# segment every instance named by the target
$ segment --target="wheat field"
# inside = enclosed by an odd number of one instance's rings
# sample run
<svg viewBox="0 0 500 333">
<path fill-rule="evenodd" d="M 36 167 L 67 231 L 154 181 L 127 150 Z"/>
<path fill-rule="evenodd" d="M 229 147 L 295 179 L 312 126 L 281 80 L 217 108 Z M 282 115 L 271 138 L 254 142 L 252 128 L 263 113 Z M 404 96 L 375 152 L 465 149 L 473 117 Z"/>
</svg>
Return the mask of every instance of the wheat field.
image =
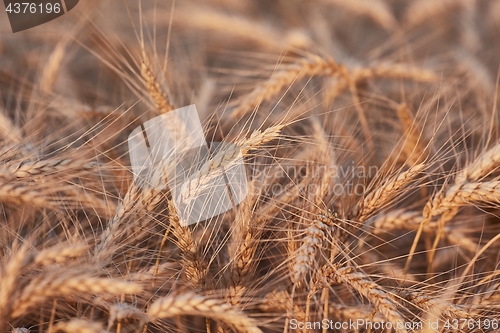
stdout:
<svg viewBox="0 0 500 333">
<path fill-rule="evenodd" d="M 60 19 L 13 35 L 5 19 L 0 24 L 0 332 L 138 333 L 159 332 L 500 332 L 500 109 L 498 105 L 500 55 L 500 0 L 87 0 Z M 144 187 L 134 178 L 126 140 L 132 131 L 145 122 L 190 104 L 196 105 L 207 142 L 231 142 L 243 155 L 249 194 L 229 211 L 186 227 L 176 211 L 175 197 L 169 190 Z M 199 175 L 227 162 L 235 151 L 225 147 Z M 189 183 L 190 192 L 200 183 Z"/>
</svg>

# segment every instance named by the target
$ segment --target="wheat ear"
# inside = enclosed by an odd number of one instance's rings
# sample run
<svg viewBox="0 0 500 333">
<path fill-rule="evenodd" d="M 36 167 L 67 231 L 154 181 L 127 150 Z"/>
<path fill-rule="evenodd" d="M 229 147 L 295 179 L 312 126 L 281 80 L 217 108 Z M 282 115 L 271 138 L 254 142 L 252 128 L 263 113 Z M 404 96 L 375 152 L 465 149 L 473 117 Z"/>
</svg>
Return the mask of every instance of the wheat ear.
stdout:
<svg viewBox="0 0 500 333">
<path fill-rule="evenodd" d="M 397 306 L 391 299 L 388 293 L 380 286 L 371 280 L 364 274 L 349 266 L 341 267 L 337 264 L 324 266 L 319 273 L 319 282 L 314 288 L 323 287 L 326 282 L 327 285 L 334 284 L 342 284 L 350 287 L 368 299 L 375 307 L 393 326 L 398 333 L 406 333 L 405 325 L 405 321 L 401 314 L 397 311 Z"/>
<path fill-rule="evenodd" d="M 302 80 L 303 78 L 317 76 L 330 76 L 338 72 L 339 67 L 333 59 L 324 59 L 318 56 L 314 56 L 309 59 L 302 59 L 275 74 L 266 84 L 258 86 L 243 99 L 238 105 L 228 116 L 232 119 L 238 119 L 249 110 L 253 109 L 261 103 L 274 97 L 286 87 L 290 86 L 293 82 Z"/>
<path fill-rule="evenodd" d="M 57 208 L 63 201 L 51 200 L 50 201 L 50 197 L 40 189 L 34 189 L 33 186 L 28 186 L 28 184 L 18 183 L 12 181 L 8 182 L 0 183 L 0 202 L 7 202 L 15 204 L 23 204 L 41 208 Z"/>
<path fill-rule="evenodd" d="M 86 170 L 93 169 L 97 164 L 93 162 L 84 162 L 71 159 L 45 159 L 47 160 L 31 161 L 24 161 L 6 164 L 6 166 L 0 165 L 5 170 L 2 174 L 10 173 L 18 178 L 25 178 L 31 176 L 67 171 L 68 169 L 79 168 Z"/>
<path fill-rule="evenodd" d="M 230 258 L 230 275 L 231 283 L 226 294 L 229 302 L 234 305 L 239 303 L 246 288 L 245 287 L 252 277 L 253 270 L 257 261 L 255 257 L 264 227 L 267 220 L 259 217 L 253 219 L 253 214 L 256 203 L 260 198 L 259 194 L 254 192 L 256 181 L 254 180 L 248 184 L 248 195 L 240 205 L 235 218 L 235 225 L 234 230 L 231 235 L 231 241 L 228 247 L 228 251 Z"/>
<path fill-rule="evenodd" d="M 306 230 L 306 235 L 301 246 L 296 250 L 293 259 L 294 263 L 292 268 L 291 277 L 293 283 L 300 283 L 311 269 L 313 262 L 318 250 L 321 249 L 325 238 L 328 227 L 329 226 L 322 221 L 315 218 L 309 225 Z"/>
<path fill-rule="evenodd" d="M 122 201 L 118 204 L 114 216 L 109 220 L 106 228 L 101 236 L 100 242 L 97 244 L 95 253 L 97 258 L 104 261 L 104 257 L 108 254 L 104 251 L 110 248 L 114 241 L 121 231 L 123 219 L 138 209 L 146 213 L 151 211 L 160 203 L 163 198 L 164 193 L 158 190 L 147 188 L 142 189 L 134 182 L 128 190 Z"/>
<path fill-rule="evenodd" d="M 485 203 L 495 204 L 500 203 L 500 181 L 489 181 L 491 182 L 468 183 L 463 183 L 454 185 L 445 192 L 441 192 L 432 200 L 427 203 L 424 209 L 424 217 L 430 217 L 442 214 L 450 210 L 458 208 L 465 205 L 471 205 Z"/>
<path fill-rule="evenodd" d="M 431 296 L 425 294 L 421 292 L 404 292 L 400 294 L 406 299 L 407 299 L 424 311 L 428 312 L 439 309 L 443 315 L 447 318 L 469 318 L 470 314 L 461 306 L 451 303 L 442 301 Z"/>
<path fill-rule="evenodd" d="M 415 211 L 406 211 L 402 209 L 377 216 L 370 224 L 373 228 L 373 234 L 379 234 L 384 232 L 389 233 L 395 230 L 408 230 L 415 231 L 419 229 L 421 223 L 425 223 L 425 218 L 423 217 L 421 212 Z M 452 227 L 445 227 L 442 231 L 443 235 L 449 243 L 457 245 L 473 253 L 477 250 L 477 244 L 467 237 Z M 424 224 L 422 231 L 428 234 L 435 234 L 439 227 L 438 223 L 434 222 Z"/>
<path fill-rule="evenodd" d="M 58 322 L 54 327 L 54 331 L 62 331 L 70 333 L 110 333 L 104 329 L 100 323 L 96 322 L 92 322 L 87 320 L 81 319 L 73 319 L 67 322 Z"/>
<path fill-rule="evenodd" d="M 18 281 L 23 269 L 30 260 L 29 249 L 28 244 L 24 244 L 15 250 L 15 246 L 11 249 L 16 251 L 13 254 L 6 264 L 2 268 L 0 271 L 0 328 L 3 328 L 4 321 L 8 318 L 8 315 L 11 310 Z"/>
<path fill-rule="evenodd" d="M 172 232 L 176 239 L 175 243 L 180 250 L 181 250 L 182 256 L 181 264 L 184 270 L 188 280 L 192 287 L 195 288 L 203 287 L 206 283 L 205 279 L 207 272 L 206 264 L 200 259 L 200 255 L 198 251 L 199 244 L 195 241 L 192 231 L 187 227 L 182 226 L 178 217 L 173 200 L 169 198 L 168 202 L 169 214 L 169 220 L 172 227 Z"/>
<path fill-rule="evenodd" d="M 360 212 L 358 214 L 358 221 L 363 222 L 371 216 L 378 210 L 386 205 L 410 183 L 414 180 L 417 175 L 422 171 L 425 165 L 423 164 L 417 164 L 406 171 L 391 177 L 382 183 L 380 187 L 370 193 L 364 198 Z"/>
<path fill-rule="evenodd" d="M 195 198 L 210 185 L 210 181 L 222 175 L 224 171 L 220 168 L 229 168 L 234 165 L 236 157 L 246 155 L 249 150 L 255 149 L 268 142 L 278 138 L 281 131 L 284 125 L 275 125 L 263 131 L 257 130 L 252 133 L 249 138 L 245 138 L 237 140 L 236 145 L 229 145 L 227 149 L 222 150 L 218 152 L 197 171 L 190 175 L 190 181 L 183 183 L 179 194 L 181 202 L 188 203 Z"/>
<path fill-rule="evenodd" d="M 80 244 L 63 244 L 57 245 L 41 251 L 34 257 L 33 264 L 38 265 L 46 266 L 55 263 L 61 263 L 71 258 L 78 257 L 82 255 L 89 250 L 89 246 L 84 244 Z"/>
<path fill-rule="evenodd" d="M 1 139 L 11 143 L 20 144 L 23 137 L 21 129 L 14 124 L 7 114 L 6 110 L 0 107 L 0 135 Z"/>
<path fill-rule="evenodd" d="M 186 294 L 175 296 L 172 295 L 161 298 L 152 303 L 147 313 L 150 321 L 155 321 L 161 319 L 169 318 L 182 315 L 203 316 L 220 320 L 228 324 L 233 326 L 242 332 L 257 333 L 263 333 L 257 326 L 254 320 L 248 317 L 242 312 L 235 307 L 218 299 L 212 299 L 192 293 L 186 293 Z"/>
<path fill-rule="evenodd" d="M 147 317 L 146 313 L 145 313 L 134 306 L 129 304 L 123 303 L 113 303 L 109 308 L 109 316 L 107 329 L 110 330 L 114 323 L 122 320 L 126 318 L 131 318 L 139 320 L 143 322 L 147 321 Z"/>
<path fill-rule="evenodd" d="M 32 280 L 31 283 L 16 295 L 15 302 L 11 316 L 15 318 L 21 316 L 31 307 L 51 297 L 57 297 L 61 298 L 68 297 L 74 297 L 75 294 L 84 295 L 96 295 L 94 294 L 107 295 L 137 294 L 141 292 L 142 288 L 139 284 L 112 279 L 100 278 L 95 278 L 83 275 L 79 272 L 66 273 L 56 271 L 43 275 Z"/>
<path fill-rule="evenodd" d="M 397 107 L 397 111 L 398 117 L 403 127 L 405 141 L 403 143 L 403 152 L 406 158 L 405 161 L 410 167 L 423 162 L 427 158 L 426 148 L 423 144 L 423 142 L 420 131 L 418 128 L 416 123 L 407 105 L 403 103 Z"/>
<path fill-rule="evenodd" d="M 455 184 L 462 183 L 467 181 L 474 182 L 487 175 L 494 171 L 500 164 L 500 143 L 494 146 L 483 153 L 472 163 L 467 166 L 458 173 L 455 178 Z"/>
<path fill-rule="evenodd" d="M 174 110 L 174 107 L 167 95 L 163 90 L 160 84 L 155 77 L 155 75 L 153 74 L 150 62 L 144 54 L 143 59 L 141 66 L 141 75 L 144 80 L 145 86 L 149 93 L 149 95 L 156 108 L 160 114 L 163 114 Z"/>
</svg>

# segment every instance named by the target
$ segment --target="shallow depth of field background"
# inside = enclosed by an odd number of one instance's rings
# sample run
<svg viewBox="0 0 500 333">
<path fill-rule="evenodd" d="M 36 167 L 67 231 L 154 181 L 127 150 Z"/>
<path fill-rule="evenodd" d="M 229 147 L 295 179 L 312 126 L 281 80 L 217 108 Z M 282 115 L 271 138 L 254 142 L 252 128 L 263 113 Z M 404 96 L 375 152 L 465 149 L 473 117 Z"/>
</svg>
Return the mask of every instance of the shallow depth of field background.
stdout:
<svg viewBox="0 0 500 333">
<path fill-rule="evenodd" d="M 0 16 L 0 332 L 292 332 L 297 323 L 362 319 L 391 326 L 395 332 L 492 332 L 500 329 L 499 252 L 500 159 L 498 89 L 500 61 L 500 0 L 254 0 L 100 1 L 82 0 L 73 11 L 45 25 L 12 34 L 4 11 Z M 230 141 L 239 146 L 244 155 L 251 194 L 238 206 L 218 217 L 186 227 L 180 225 L 170 192 L 143 189 L 133 181 L 126 139 L 132 130 L 149 119 L 190 104 L 196 104 L 208 141 Z M 350 332 L 355 330 L 315 327 L 312 332 Z"/>
</svg>

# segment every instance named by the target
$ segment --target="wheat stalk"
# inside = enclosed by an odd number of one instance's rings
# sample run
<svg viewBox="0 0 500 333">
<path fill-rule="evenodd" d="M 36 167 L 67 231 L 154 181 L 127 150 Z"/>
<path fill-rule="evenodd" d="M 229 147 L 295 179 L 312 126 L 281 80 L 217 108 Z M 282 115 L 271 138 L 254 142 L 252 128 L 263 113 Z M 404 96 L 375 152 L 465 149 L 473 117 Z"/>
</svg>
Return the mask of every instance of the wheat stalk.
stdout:
<svg viewBox="0 0 500 333">
<path fill-rule="evenodd" d="M 13 181 L 5 182 L 0 183 L 0 201 L 15 204 L 22 204 L 40 208 L 57 208 L 63 201 L 61 200 L 51 199 L 49 195 L 45 194 L 47 190 L 38 189 L 23 183 L 16 183 Z"/>
<path fill-rule="evenodd" d="M 406 171 L 386 179 L 376 190 L 371 192 L 364 198 L 358 217 L 359 222 L 363 222 L 371 216 L 378 210 L 386 205 L 398 194 L 400 194 L 403 189 L 412 182 L 419 173 L 424 169 L 425 165 L 423 164 L 417 164 Z"/>
<path fill-rule="evenodd" d="M 32 161 L 26 160 L 19 162 L 9 163 L 4 166 L 2 173 L 8 174 L 9 173 L 19 178 L 23 178 L 45 174 L 49 174 L 81 168 L 84 170 L 91 170 L 96 166 L 96 162 L 81 161 L 70 159 L 45 159 L 47 160 Z"/>
<path fill-rule="evenodd" d="M 293 283 L 298 283 L 302 281 L 312 268 L 312 264 L 317 253 L 317 251 L 321 249 L 326 235 L 325 234 L 328 230 L 328 225 L 317 219 L 314 219 L 308 226 L 305 232 L 306 235 L 303 240 L 302 244 L 295 252 L 293 259 L 294 263 L 293 265 L 291 278 Z"/>
<path fill-rule="evenodd" d="M 401 314 L 398 312 L 396 304 L 392 302 L 390 297 L 386 291 L 376 283 L 372 281 L 364 274 L 349 266 L 341 267 L 337 264 L 324 266 L 319 274 L 319 281 L 316 283 L 315 288 L 321 287 L 325 285 L 336 284 L 343 284 L 353 289 L 368 299 L 383 316 L 391 323 L 397 332 L 404 333 L 408 331 L 405 328 L 405 321 Z"/>
<path fill-rule="evenodd" d="M 278 138 L 281 131 L 284 125 L 275 125 L 263 131 L 259 130 L 254 131 L 250 137 L 238 140 L 235 145 L 227 145 L 229 147 L 218 152 L 209 160 L 203 164 L 199 170 L 190 175 L 190 180 L 183 183 L 180 190 L 179 198 L 182 202 L 187 203 L 196 198 L 212 183 L 210 182 L 225 174 L 222 168 L 229 169 L 238 161 L 237 157 L 246 155 L 249 150 L 255 149 L 266 143 Z"/>
<path fill-rule="evenodd" d="M 108 333 L 108 331 L 104 329 L 100 323 L 94 322 L 82 319 L 72 319 L 67 322 L 58 322 L 54 327 L 54 331 L 62 331 L 70 333 Z"/>
<path fill-rule="evenodd" d="M 464 168 L 456 175 L 455 180 L 455 184 L 463 183 L 467 181 L 472 182 L 479 180 L 479 179 L 488 175 L 496 169 L 500 164 L 500 144 L 496 144 L 491 148 L 481 154 L 475 161 Z"/>
<path fill-rule="evenodd" d="M 465 183 L 457 184 L 452 186 L 445 192 L 442 191 L 435 196 L 433 200 L 427 203 L 424 209 L 424 217 L 430 217 L 442 214 L 450 210 L 466 205 L 471 205 L 483 203 L 496 204 L 500 202 L 500 181 L 489 181 L 491 182 Z"/>
<path fill-rule="evenodd" d="M 144 312 L 129 304 L 125 303 L 113 303 L 109 308 L 109 316 L 107 330 L 110 330 L 113 325 L 113 323 L 118 322 L 122 320 L 127 318 L 131 318 L 139 320 L 142 322 L 147 321 L 147 316 Z"/>
<path fill-rule="evenodd" d="M 187 278 L 191 286 L 195 288 L 204 287 L 207 281 L 206 280 L 207 268 L 205 263 L 200 258 L 198 243 L 195 241 L 194 236 L 190 229 L 182 226 L 178 217 L 176 211 L 173 201 L 168 199 L 169 216 L 169 220 L 173 228 L 172 232 L 176 239 L 176 244 L 182 253 L 182 258 L 181 262 Z"/>
<path fill-rule="evenodd" d="M 188 293 L 176 296 L 171 295 L 163 297 L 152 303 L 147 313 L 150 321 L 156 321 L 160 319 L 164 319 L 182 315 L 205 316 L 223 321 L 233 326 L 242 332 L 259 333 L 263 332 L 257 326 L 255 322 L 250 318 L 233 306 L 217 299 L 212 299 L 192 293 Z"/>
<path fill-rule="evenodd" d="M 144 80 L 145 87 L 149 93 L 149 95 L 157 110 L 161 114 L 167 113 L 175 109 L 173 105 L 162 88 L 160 84 L 156 79 L 153 73 L 150 62 L 145 55 L 143 56 L 143 60 L 141 64 L 141 75 Z"/>
<path fill-rule="evenodd" d="M 139 284 L 112 279 L 100 278 L 94 278 L 89 276 L 83 275 L 79 272 L 68 273 L 55 270 L 48 274 L 44 274 L 32 280 L 30 284 L 17 293 L 14 302 L 13 310 L 11 315 L 14 319 L 24 314 L 27 310 L 35 305 L 44 301 L 48 298 L 55 297 L 61 298 L 68 297 L 73 297 L 75 294 L 80 295 L 96 295 L 94 294 L 107 295 L 136 294 L 141 292 L 143 288 Z"/>
<path fill-rule="evenodd" d="M 240 102 L 236 108 L 234 108 L 228 116 L 231 119 L 236 119 L 242 116 L 247 112 L 255 108 L 261 103 L 274 97 L 286 87 L 290 86 L 294 82 L 299 81 L 304 78 L 316 76 L 330 76 L 335 74 L 339 69 L 338 64 L 332 59 L 324 59 L 318 56 L 314 56 L 309 59 L 302 59 L 282 70 L 278 72 L 264 85 L 257 86 L 254 90 L 244 97 L 243 101 Z"/>
</svg>

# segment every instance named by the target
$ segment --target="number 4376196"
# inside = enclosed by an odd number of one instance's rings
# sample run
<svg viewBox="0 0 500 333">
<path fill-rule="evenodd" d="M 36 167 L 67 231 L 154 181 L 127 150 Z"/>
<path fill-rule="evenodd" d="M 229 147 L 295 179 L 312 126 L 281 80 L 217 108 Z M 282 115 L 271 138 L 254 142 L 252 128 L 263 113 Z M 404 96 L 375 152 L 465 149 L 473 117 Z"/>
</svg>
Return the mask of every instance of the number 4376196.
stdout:
<svg viewBox="0 0 500 333">
<path fill-rule="evenodd" d="M 24 13 L 22 14 L 32 13 L 30 14 L 55 13 L 61 13 L 61 3 L 55 3 L 54 4 L 50 3 L 40 4 L 25 2 L 22 3 L 9 3 L 7 7 L 6 6 L 6 11 L 10 14 L 14 13 L 15 14 Z"/>
<path fill-rule="evenodd" d="M 487 330 L 491 329 L 496 330 L 500 327 L 498 319 L 478 319 L 466 318 L 457 319 L 447 320 L 444 324 L 444 329 L 455 330 L 461 330 L 459 331 L 476 329 L 483 330 Z"/>
</svg>

